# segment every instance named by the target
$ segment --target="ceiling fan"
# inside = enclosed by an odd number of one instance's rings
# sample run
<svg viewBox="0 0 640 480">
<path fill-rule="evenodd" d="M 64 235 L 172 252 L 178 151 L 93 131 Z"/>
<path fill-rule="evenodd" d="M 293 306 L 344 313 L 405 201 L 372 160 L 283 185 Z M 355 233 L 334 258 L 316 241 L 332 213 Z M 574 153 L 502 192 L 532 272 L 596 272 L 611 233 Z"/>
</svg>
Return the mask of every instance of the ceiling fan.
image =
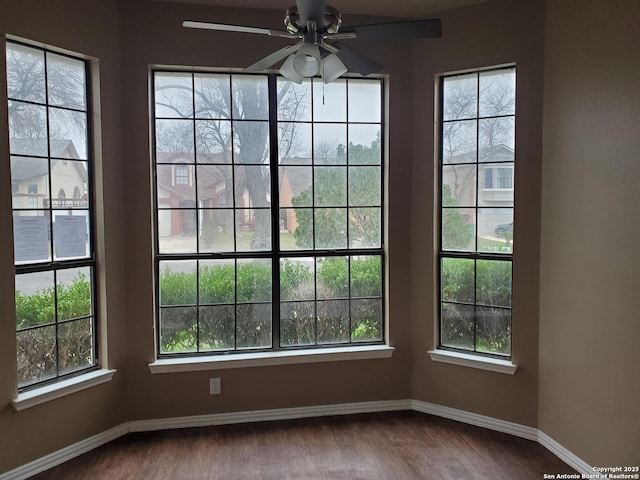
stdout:
<svg viewBox="0 0 640 480">
<path fill-rule="evenodd" d="M 270 54 L 244 69 L 249 72 L 263 71 L 286 58 L 280 69 L 280 73 L 293 82 L 301 83 L 303 79 L 320 74 L 325 84 L 333 81 L 348 71 L 356 72 L 365 76 L 380 70 L 384 67 L 372 59 L 340 42 L 348 39 L 373 40 L 394 40 L 416 38 L 438 38 L 443 34 L 440 19 L 432 19 L 373 24 L 341 29 L 342 17 L 338 10 L 326 4 L 326 0 L 296 0 L 296 5 L 287 9 L 284 21 L 286 27 L 285 31 L 254 27 L 191 21 L 183 21 L 183 27 L 213 30 L 260 34 L 296 40 L 295 44 L 288 45 Z"/>
</svg>

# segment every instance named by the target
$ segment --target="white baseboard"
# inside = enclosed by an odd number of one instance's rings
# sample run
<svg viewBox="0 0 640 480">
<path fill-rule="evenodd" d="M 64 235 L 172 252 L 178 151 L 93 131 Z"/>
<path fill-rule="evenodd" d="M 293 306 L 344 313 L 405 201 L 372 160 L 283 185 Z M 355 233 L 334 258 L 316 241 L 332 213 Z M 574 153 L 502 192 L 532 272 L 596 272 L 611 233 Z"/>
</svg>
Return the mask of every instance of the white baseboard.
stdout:
<svg viewBox="0 0 640 480">
<path fill-rule="evenodd" d="M 293 419 L 302 418 L 377 412 L 407 410 L 411 410 L 411 400 L 391 400 L 389 401 L 378 401 L 288 408 L 226 413 L 184 417 L 178 417 L 163 419 L 144 420 L 129 422 L 129 431 L 133 432 L 220 425 Z"/>
<path fill-rule="evenodd" d="M 59 450 L 8 472 L 0 474 L 0 480 L 24 480 L 36 474 L 49 469 L 96 448 L 130 432 L 135 432 L 256 422 L 327 416 L 392 411 L 413 410 L 509 434 L 538 442 L 555 455 L 580 473 L 588 474 L 593 472 L 592 467 L 547 435 L 534 428 L 449 407 L 416 400 L 407 399 L 312 406 L 215 414 L 161 419 L 140 420 L 128 422 Z"/>
<path fill-rule="evenodd" d="M 596 473 L 589 464 L 567 449 L 555 440 L 540 430 L 538 436 L 538 442 L 556 456 L 583 475 L 593 475 Z"/>
<path fill-rule="evenodd" d="M 534 441 L 538 441 L 538 430 L 534 428 L 498 419 L 477 414 L 440 405 L 416 400 L 411 400 L 413 410 L 481 427 Z"/>
<path fill-rule="evenodd" d="M 88 452 L 128 433 L 128 429 L 126 424 L 122 424 L 118 426 L 68 446 L 15 469 L 0 475 L 0 480 L 22 480 L 30 478 L 32 476 L 61 464 L 78 456 Z"/>
</svg>

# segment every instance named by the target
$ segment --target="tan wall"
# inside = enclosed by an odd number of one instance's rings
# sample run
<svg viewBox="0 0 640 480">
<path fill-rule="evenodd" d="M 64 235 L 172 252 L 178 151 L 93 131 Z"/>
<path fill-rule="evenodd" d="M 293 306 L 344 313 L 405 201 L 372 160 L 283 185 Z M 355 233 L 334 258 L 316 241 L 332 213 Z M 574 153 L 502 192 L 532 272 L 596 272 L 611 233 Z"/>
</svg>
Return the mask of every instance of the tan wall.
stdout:
<svg viewBox="0 0 640 480">
<path fill-rule="evenodd" d="M 538 320 L 539 216 L 541 155 L 543 6 L 539 1 L 498 1 L 470 8 L 451 11 L 442 16 L 444 35 L 439 41 L 416 41 L 413 51 L 414 71 L 414 116 L 412 223 L 412 327 L 414 366 L 412 374 L 412 398 L 452 407 L 530 426 L 536 426 L 538 366 L 537 352 Z M 433 217 L 437 162 L 434 158 L 434 75 L 449 72 L 516 62 L 517 66 L 516 109 L 515 240 L 513 286 L 513 361 L 519 365 L 516 375 L 512 376 L 464 367 L 432 362 L 426 351 L 437 346 L 437 286 L 435 275 L 437 242 L 434 236 L 437 226 Z"/>
<path fill-rule="evenodd" d="M 0 161 L 0 302 L 0 472 L 6 471 L 122 423 L 125 417 L 122 402 L 124 390 L 124 359 L 126 342 L 123 280 L 123 231 L 120 225 L 123 207 L 120 116 L 118 18 L 116 1 L 99 0 L 67 0 L 56 2 L 45 0 L 1 0 L 0 8 L 0 92 L 0 133 Z M 6 77 L 4 57 L 4 38 L 7 34 L 100 58 L 100 96 L 102 111 L 102 158 L 97 158 L 97 175 L 107 187 L 97 189 L 99 209 L 98 214 L 99 242 L 101 327 L 108 328 L 111 340 L 108 350 L 109 366 L 119 369 L 112 382 L 17 413 L 9 403 L 15 395 L 16 381 L 14 295 L 11 205 L 7 134 Z"/>
<path fill-rule="evenodd" d="M 548 1 L 546 19 L 541 289 L 540 314 L 540 356 L 539 425 L 543 431 L 593 466 L 640 465 L 640 363 L 639 359 L 640 317 L 637 301 L 640 284 L 640 218 L 638 211 L 640 198 L 640 2 L 629 0 L 600 1 L 596 0 Z"/>
</svg>

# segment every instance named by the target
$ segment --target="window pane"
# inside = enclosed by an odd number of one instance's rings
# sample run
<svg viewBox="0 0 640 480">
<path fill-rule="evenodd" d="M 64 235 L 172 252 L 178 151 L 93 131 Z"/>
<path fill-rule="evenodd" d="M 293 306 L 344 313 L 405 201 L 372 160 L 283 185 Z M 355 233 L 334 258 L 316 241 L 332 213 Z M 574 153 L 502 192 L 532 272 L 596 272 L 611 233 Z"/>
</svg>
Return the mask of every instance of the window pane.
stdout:
<svg viewBox="0 0 640 480">
<path fill-rule="evenodd" d="M 347 168 L 343 167 L 314 167 L 314 206 L 346 206 L 347 202 Z"/>
<path fill-rule="evenodd" d="M 45 103 L 45 85 L 44 52 L 21 45 L 11 43 L 7 42 L 6 47 L 7 83 L 8 97 L 14 99 L 41 103 Z"/>
<path fill-rule="evenodd" d="M 218 252 L 235 252 L 234 235 L 234 211 L 230 209 L 203 209 L 198 211 L 199 230 L 200 234 L 199 243 L 199 253 Z"/>
<path fill-rule="evenodd" d="M 381 206 L 381 171 L 380 167 L 349 167 L 349 206 Z"/>
<path fill-rule="evenodd" d="M 382 232 L 381 228 L 382 208 L 350 208 L 348 213 L 349 217 L 349 248 L 379 248 L 382 244 Z"/>
<path fill-rule="evenodd" d="M 348 120 L 351 122 L 381 122 L 381 86 L 379 82 L 372 82 L 368 80 L 362 80 L 348 79 Z"/>
<path fill-rule="evenodd" d="M 190 163 L 194 163 L 194 123 L 190 120 L 157 120 L 155 125 L 156 129 L 155 142 L 156 140 L 156 161 L 159 163 L 180 163 L 178 162 Z"/>
<path fill-rule="evenodd" d="M 311 79 L 304 79 L 301 84 L 294 83 L 280 76 L 277 80 L 278 96 L 278 121 L 311 121 Z"/>
<path fill-rule="evenodd" d="M 199 351 L 226 350 L 235 348 L 235 307 L 232 305 L 223 305 L 221 306 L 204 306 L 199 308 L 199 323 L 200 327 L 199 334 Z"/>
<path fill-rule="evenodd" d="M 85 64 L 83 61 L 62 56 L 51 53 L 47 53 L 47 60 L 48 96 L 49 104 L 57 106 L 82 110 L 86 110 L 86 89 Z"/>
<path fill-rule="evenodd" d="M 87 209 L 89 205 L 88 198 L 91 193 L 88 176 L 89 166 L 88 162 L 55 159 L 50 162 L 51 180 L 51 186 L 53 193 L 51 200 L 51 207 L 68 210 L 71 209 Z M 37 179 L 40 184 L 36 187 L 39 192 L 48 190 L 48 185 L 44 185 L 44 178 Z"/>
<path fill-rule="evenodd" d="M 170 307 L 160 309 L 160 349 L 161 353 L 170 353 L 193 352 L 197 350 L 196 334 L 197 328 L 197 307 Z"/>
<path fill-rule="evenodd" d="M 447 302 L 459 302 L 474 303 L 475 299 L 475 283 L 474 260 L 470 259 L 448 258 L 443 258 L 441 262 L 441 300 Z"/>
<path fill-rule="evenodd" d="M 354 342 L 368 342 L 382 340 L 382 300 L 368 299 L 364 300 L 353 300 L 351 303 L 351 340 Z"/>
<path fill-rule="evenodd" d="M 57 372 L 56 341 L 56 330 L 54 325 L 50 326 L 27 330 L 17 332 L 17 379 L 19 388 L 31 384 L 49 379 L 55 377 Z"/>
<path fill-rule="evenodd" d="M 199 304 L 231 304 L 235 303 L 235 287 L 236 283 L 235 268 L 235 261 L 232 259 L 228 260 L 199 260 Z"/>
<path fill-rule="evenodd" d="M 468 208 L 442 208 L 442 250 L 452 250 L 469 251 L 475 249 L 475 223 L 473 217 L 475 213 L 474 209 Z"/>
<path fill-rule="evenodd" d="M 294 206 L 298 207 L 307 206 L 312 206 L 312 196 L 311 198 L 313 171 L 311 167 L 287 166 L 279 167 L 279 180 L 280 190 L 279 195 L 280 207 L 287 207 Z"/>
<path fill-rule="evenodd" d="M 252 302 L 270 302 L 272 298 L 271 271 L 271 259 L 252 259 L 246 260 L 242 259 L 237 261 L 237 303 Z"/>
<path fill-rule="evenodd" d="M 210 166 L 198 166 L 196 171 L 197 175 L 197 195 L 200 208 L 220 208 L 231 207 L 233 204 L 233 168 L 229 165 L 212 165 Z"/>
<path fill-rule="evenodd" d="M 472 163 L 476 162 L 477 152 L 477 120 L 466 120 L 464 121 L 448 122 L 443 125 L 442 151 L 443 159 L 443 163 L 447 164 L 462 163 Z"/>
<path fill-rule="evenodd" d="M 197 301 L 197 278 L 196 273 L 197 265 L 197 261 L 185 260 L 180 261 L 160 261 L 160 305 L 164 306 L 179 305 L 194 305 Z"/>
<path fill-rule="evenodd" d="M 325 85 L 321 79 L 313 78 L 313 121 L 318 122 L 342 122 L 346 121 L 346 82 L 344 79 L 335 81 Z"/>
<path fill-rule="evenodd" d="M 476 300 L 477 304 L 481 304 L 495 306 L 511 307 L 512 285 L 512 261 L 477 260 L 477 265 Z"/>
<path fill-rule="evenodd" d="M 346 134 L 347 132 L 345 124 L 315 124 L 313 130 L 314 131 L 313 160 L 316 165 L 337 165 L 346 163 Z"/>
<path fill-rule="evenodd" d="M 157 117 L 182 118 L 189 118 L 193 117 L 193 96 L 192 75 L 189 73 L 164 72 L 155 74 L 155 109 Z"/>
<path fill-rule="evenodd" d="M 513 250 L 513 208 L 482 208 L 478 210 L 478 251 L 485 252 L 511 254 Z"/>
<path fill-rule="evenodd" d="M 14 250 L 14 258 L 16 265 L 34 262 L 46 261 L 51 260 L 51 225 L 49 217 L 46 215 L 50 212 L 32 210 L 30 211 L 13 211 L 13 218 Z"/>
<path fill-rule="evenodd" d="M 455 206 L 468 207 L 473 207 L 476 203 L 476 175 L 477 167 L 474 165 L 444 165 L 442 169 L 442 206 L 449 207 Z"/>
<path fill-rule="evenodd" d="M 198 120 L 195 122 L 196 134 L 196 145 L 197 163 L 203 163 L 230 164 L 232 161 L 232 149 L 231 122 L 223 120 Z"/>
<path fill-rule="evenodd" d="M 516 82 L 515 69 L 507 69 L 481 72 L 479 76 L 479 116 L 487 116 L 510 115 L 515 114 L 515 96 Z"/>
<path fill-rule="evenodd" d="M 317 326 L 317 344 L 343 343 L 350 340 L 349 300 L 332 300 L 330 301 L 317 301 L 317 315 L 318 319 Z"/>
<path fill-rule="evenodd" d="M 318 299 L 337 299 L 349 297 L 349 274 L 348 257 L 320 257 L 316 259 L 317 265 L 317 281 L 316 290 Z"/>
<path fill-rule="evenodd" d="M 380 142 L 381 134 L 380 125 L 371 125 L 351 124 L 348 128 L 349 141 L 348 152 L 348 160 L 351 165 L 358 165 L 362 164 L 379 165 L 381 162 L 381 146 Z"/>
<path fill-rule="evenodd" d="M 514 161 L 515 135 L 515 121 L 513 117 L 508 117 L 504 118 L 496 118 L 482 119 L 478 121 L 479 135 L 479 162 L 491 162 Z"/>
<path fill-rule="evenodd" d="M 442 346 L 458 348 L 468 350 L 474 350 L 474 306 L 446 303 L 442 303 L 441 320 L 441 342 Z"/>
<path fill-rule="evenodd" d="M 382 296 L 382 265 L 380 256 L 358 256 L 356 257 L 351 257 L 351 297 L 378 297 Z"/>
<path fill-rule="evenodd" d="M 316 325 L 315 320 L 315 303 L 311 301 L 305 302 L 285 302 L 281 303 L 280 311 L 281 327 L 281 346 L 311 345 L 315 344 Z"/>
<path fill-rule="evenodd" d="M 241 164 L 267 164 L 269 157 L 269 130 L 267 122 L 238 121 L 233 123 L 234 149 L 234 163 Z"/>
<path fill-rule="evenodd" d="M 243 208 L 253 207 L 258 208 L 268 207 L 269 203 L 271 182 L 270 175 L 270 171 L 268 166 L 259 166 L 239 165 L 234 168 L 234 176 L 236 196 L 236 207 Z M 243 195 L 238 195 L 241 191 Z"/>
<path fill-rule="evenodd" d="M 196 211 L 189 209 L 178 209 L 168 210 L 158 210 L 158 223 L 159 245 L 160 253 L 194 253 L 197 251 L 196 234 Z"/>
<path fill-rule="evenodd" d="M 294 301 L 307 300 L 315 300 L 315 276 L 314 269 L 315 259 L 308 257 L 303 258 L 285 258 L 280 260 L 280 296 L 281 300 L 290 300 Z"/>
<path fill-rule="evenodd" d="M 55 304 L 54 281 L 54 272 L 52 270 L 35 273 L 18 274 L 15 278 L 16 324 L 17 330 L 54 323 L 56 310 Z"/>
<path fill-rule="evenodd" d="M 194 74 L 194 83 L 195 89 L 194 93 L 195 109 L 195 118 L 226 119 L 230 118 L 230 76 L 225 74 Z"/>
<path fill-rule="evenodd" d="M 294 165 L 309 164 L 312 162 L 312 123 L 286 122 L 278 122 L 278 152 L 280 164 Z"/>
<path fill-rule="evenodd" d="M 60 270 L 57 271 L 57 309 L 58 321 L 61 321 L 91 316 L 93 312 L 92 303 L 92 275 L 90 267 L 82 267 Z"/>
<path fill-rule="evenodd" d="M 314 210 L 315 232 L 315 248 L 321 249 L 326 248 L 332 249 L 347 248 L 347 208 L 318 208 Z"/>
<path fill-rule="evenodd" d="M 9 121 L 9 137 L 10 153 L 14 155 L 23 155 L 44 156 L 48 156 L 47 128 L 46 107 L 13 101 L 8 101 Z"/>
<path fill-rule="evenodd" d="M 268 104 L 267 76 L 239 75 L 232 75 L 233 113 L 233 118 L 247 120 L 267 120 L 269 111 Z"/>
<path fill-rule="evenodd" d="M 281 250 L 292 250 L 313 248 L 313 210 L 310 208 L 288 208 L 284 209 L 280 209 L 279 217 L 280 225 L 280 246 Z"/>
<path fill-rule="evenodd" d="M 243 304 L 237 306 L 237 348 L 262 348 L 271 347 L 272 343 L 271 326 L 271 304 Z"/>
<path fill-rule="evenodd" d="M 477 350 L 483 352 L 505 355 L 511 355 L 511 341 L 510 337 L 511 329 L 511 310 L 486 307 L 477 307 Z"/>
<path fill-rule="evenodd" d="M 443 116 L 443 120 L 456 120 L 475 117 L 477 113 L 477 94 L 478 86 L 476 73 L 468 74 L 449 77 L 444 79 L 443 95 L 444 97 Z"/>
<path fill-rule="evenodd" d="M 49 108 L 50 150 L 50 156 L 55 157 L 78 159 L 87 159 L 87 122 L 86 113 L 71 111 L 55 108 Z"/>
<path fill-rule="evenodd" d="M 269 209 L 236 209 L 236 251 L 265 251 L 271 249 L 271 214 Z"/>
<path fill-rule="evenodd" d="M 93 364 L 94 352 L 94 341 L 93 322 L 91 318 L 82 319 L 63 323 L 58 326 L 58 366 L 60 375 L 80 370 L 89 367 Z"/>
<path fill-rule="evenodd" d="M 14 209 L 35 208 L 43 208 L 49 199 L 49 162 L 45 159 L 11 156 L 11 180 L 15 190 L 12 195 L 12 205 Z"/>
</svg>

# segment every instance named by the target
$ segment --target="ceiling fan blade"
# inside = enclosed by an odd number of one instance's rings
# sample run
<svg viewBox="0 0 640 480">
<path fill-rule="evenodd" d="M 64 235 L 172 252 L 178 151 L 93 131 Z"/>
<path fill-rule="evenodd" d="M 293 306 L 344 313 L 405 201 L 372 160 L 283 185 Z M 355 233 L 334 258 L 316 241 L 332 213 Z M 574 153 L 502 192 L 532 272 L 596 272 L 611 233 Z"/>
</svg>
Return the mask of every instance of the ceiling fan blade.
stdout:
<svg viewBox="0 0 640 480">
<path fill-rule="evenodd" d="M 339 31 L 339 33 L 348 33 L 352 32 L 356 34 L 356 38 L 360 40 L 398 40 L 416 38 L 438 38 L 442 36 L 442 28 L 440 19 L 429 19 L 423 20 L 385 23 L 359 26 Z"/>
<path fill-rule="evenodd" d="M 182 27 L 211 30 L 260 34 L 289 38 L 297 38 L 297 36 L 287 32 L 262 28 L 243 26 L 213 23 L 194 21 L 187 21 L 183 21 Z"/>
<path fill-rule="evenodd" d="M 303 25 L 307 25 L 307 20 L 315 20 L 319 28 L 324 24 L 324 16 L 326 5 L 326 0 L 296 0 L 296 3 L 300 20 Z"/>
<path fill-rule="evenodd" d="M 334 42 L 331 46 L 337 49 L 336 54 L 348 69 L 350 71 L 359 73 L 364 76 L 368 75 L 377 71 L 381 70 L 383 66 L 363 54 L 356 51 L 338 42 Z"/>
<path fill-rule="evenodd" d="M 286 57 L 291 54 L 295 52 L 300 48 L 301 44 L 297 44 L 293 45 L 288 45 L 274 52 L 259 60 L 250 66 L 245 68 L 244 71 L 257 72 L 265 70 Z"/>
</svg>

